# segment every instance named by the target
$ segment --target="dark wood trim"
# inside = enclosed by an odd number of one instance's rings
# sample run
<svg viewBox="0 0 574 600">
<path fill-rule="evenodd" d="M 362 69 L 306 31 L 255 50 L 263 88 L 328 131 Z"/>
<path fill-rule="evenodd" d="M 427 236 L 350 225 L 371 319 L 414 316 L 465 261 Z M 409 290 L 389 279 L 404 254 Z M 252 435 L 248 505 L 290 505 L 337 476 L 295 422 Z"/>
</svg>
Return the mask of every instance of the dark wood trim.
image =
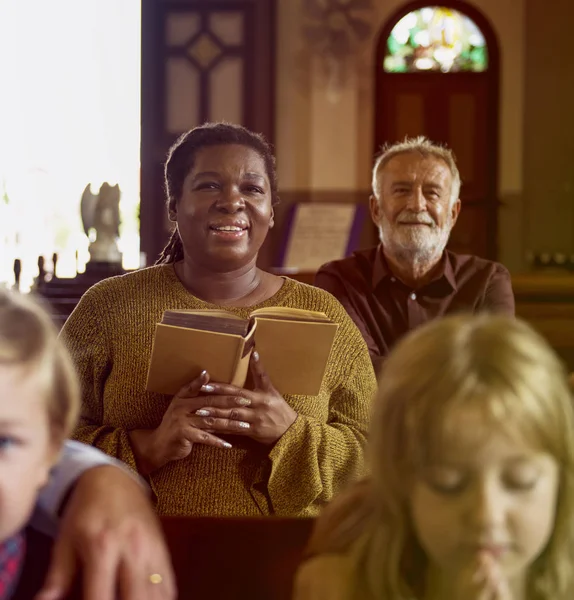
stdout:
<svg viewBox="0 0 574 600">
<path fill-rule="evenodd" d="M 276 0 L 142 0 L 142 54 L 141 113 L 140 232 L 140 249 L 147 254 L 148 265 L 153 263 L 167 240 L 165 199 L 163 187 L 163 164 L 167 152 L 176 136 L 167 131 L 165 120 L 166 114 L 166 83 L 165 68 L 168 52 L 165 40 L 166 17 L 168 13 L 193 11 L 201 14 L 205 24 L 206 15 L 215 11 L 241 10 L 244 14 L 244 35 L 245 45 L 241 52 L 244 59 L 243 126 L 264 134 L 273 145 L 275 138 L 275 110 Z M 208 71 L 201 69 L 200 74 L 201 88 L 200 93 L 201 121 L 209 120 L 209 99 L 206 91 Z M 230 46 L 225 48 L 228 55 L 238 54 L 240 49 Z"/>
<path fill-rule="evenodd" d="M 158 138 L 165 113 L 165 95 L 159 91 L 165 84 L 164 69 L 165 59 L 163 53 L 163 13 L 157 0 L 142 0 L 141 7 L 142 11 L 141 16 L 142 29 L 141 40 L 141 113 L 140 182 L 140 250 L 146 253 L 148 263 L 153 262 L 161 249 L 157 240 L 157 232 L 158 224 L 163 222 L 165 210 L 163 199 L 163 188 L 157 189 L 158 182 L 162 182 L 162 164 L 163 158 L 158 151 Z"/>
<path fill-rule="evenodd" d="M 483 33 L 487 44 L 489 61 L 487 70 L 482 74 L 489 78 L 488 112 L 490 116 L 487 125 L 488 151 L 486 169 L 488 180 L 486 185 L 487 215 L 487 228 L 489 233 L 487 241 L 487 253 L 489 258 L 495 259 L 498 255 L 498 182 L 499 132 L 499 107 L 500 61 L 499 43 L 491 22 L 479 9 L 461 0 L 446 0 L 439 5 L 461 12 L 473 20 Z M 386 54 L 386 42 L 395 24 L 407 14 L 415 10 L 429 6 L 429 2 L 424 0 L 414 0 L 403 5 L 390 16 L 381 30 L 375 47 L 374 68 L 374 81 L 375 133 L 373 142 L 375 155 L 380 149 L 378 135 L 382 128 L 383 118 L 381 111 L 377 110 L 381 93 L 381 88 L 392 85 L 392 78 L 405 76 L 436 77 L 437 73 L 419 73 L 413 74 L 385 73 L 382 68 L 381 59 Z M 449 77 L 473 76 L 472 73 L 454 73 L 440 76 Z"/>
</svg>

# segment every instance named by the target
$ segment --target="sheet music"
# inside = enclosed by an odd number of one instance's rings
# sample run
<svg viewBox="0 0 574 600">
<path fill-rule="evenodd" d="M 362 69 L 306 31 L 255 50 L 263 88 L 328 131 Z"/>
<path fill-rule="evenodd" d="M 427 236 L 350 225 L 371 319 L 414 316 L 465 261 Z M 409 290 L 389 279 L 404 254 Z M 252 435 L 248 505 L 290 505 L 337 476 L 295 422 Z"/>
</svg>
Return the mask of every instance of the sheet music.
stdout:
<svg viewBox="0 0 574 600">
<path fill-rule="evenodd" d="M 317 202 L 299 204 L 294 208 L 295 214 L 288 241 L 283 268 L 314 271 L 326 262 L 344 257 L 347 247 L 357 208 L 356 204 L 330 203 Z"/>
</svg>

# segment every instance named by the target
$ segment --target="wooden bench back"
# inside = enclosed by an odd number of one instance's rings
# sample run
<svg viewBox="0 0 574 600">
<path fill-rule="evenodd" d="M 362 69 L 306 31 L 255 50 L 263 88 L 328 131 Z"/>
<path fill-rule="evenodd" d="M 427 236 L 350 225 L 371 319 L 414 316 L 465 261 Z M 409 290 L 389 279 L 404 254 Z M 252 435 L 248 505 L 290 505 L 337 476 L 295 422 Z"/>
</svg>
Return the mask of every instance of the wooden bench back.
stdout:
<svg viewBox="0 0 574 600">
<path fill-rule="evenodd" d="M 203 598 L 213 600 L 290 600 L 294 575 L 301 561 L 313 524 L 313 519 L 253 518 L 192 518 L 164 517 L 162 523 L 171 554 L 181 599 Z"/>
</svg>

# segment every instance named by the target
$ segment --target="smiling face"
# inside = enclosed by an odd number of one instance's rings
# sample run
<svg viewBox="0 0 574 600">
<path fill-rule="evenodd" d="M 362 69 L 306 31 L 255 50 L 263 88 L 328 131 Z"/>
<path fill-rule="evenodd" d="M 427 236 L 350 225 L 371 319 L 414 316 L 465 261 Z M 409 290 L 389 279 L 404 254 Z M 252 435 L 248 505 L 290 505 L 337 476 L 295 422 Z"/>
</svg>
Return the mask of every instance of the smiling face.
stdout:
<svg viewBox="0 0 574 600">
<path fill-rule="evenodd" d="M 374 223 L 379 228 L 381 240 L 385 248 L 395 255 L 429 260 L 440 256 L 446 246 L 452 228 L 456 222 L 460 208 L 460 199 L 451 204 L 452 175 L 448 166 L 443 160 L 432 156 L 424 156 L 415 151 L 395 156 L 378 171 L 374 193 L 371 199 L 371 212 Z"/>
<path fill-rule="evenodd" d="M 256 261 L 259 250 L 273 224 L 273 213 L 270 183 L 263 158 L 253 149 L 244 145 L 226 144 L 206 147 L 197 152 L 193 166 L 184 181 L 182 194 L 174 208 L 177 225 L 184 249 L 184 254 L 205 268 L 218 272 L 229 271 L 246 266 Z"/>
<path fill-rule="evenodd" d="M 553 531 L 558 491 L 559 468 L 555 458 L 518 436 L 512 436 L 489 423 L 477 409 L 465 407 L 453 409 L 440 451 L 427 462 L 415 476 L 410 494 L 410 506 L 416 535 L 430 562 L 431 569 L 439 579 L 451 581 L 475 560 L 478 553 L 489 552 L 499 563 L 503 572 L 511 581 L 518 582 L 525 579 L 528 568 L 544 549 Z"/>
<path fill-rule="evenodd" d="M 37 378 L 32 376 L 21 367 L 0 365 L 0 541 L 4 540 L 24 527 L 34 508 L 39 490 L 46 482 L 59 449 L 52 439 L 45 396 Z"/>
</svg>

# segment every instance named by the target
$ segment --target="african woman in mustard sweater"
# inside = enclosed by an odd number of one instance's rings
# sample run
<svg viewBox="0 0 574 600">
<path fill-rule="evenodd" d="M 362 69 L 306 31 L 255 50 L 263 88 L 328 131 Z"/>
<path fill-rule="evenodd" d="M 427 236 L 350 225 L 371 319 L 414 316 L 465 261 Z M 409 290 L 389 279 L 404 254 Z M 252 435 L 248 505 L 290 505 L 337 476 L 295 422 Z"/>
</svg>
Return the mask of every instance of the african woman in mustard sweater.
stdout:
<svg viewBox="0 0 574 600">
<path fill-rule="evenodd" d="M 83 390 L 81 421 L 74 438 L 95 446 L 127 463 L 150 481 L 160 514 L 196 516 L 312 516 L 352 479 L 364 473 L 363 451 L 371 402 L 376 383 L 367 348 L 359 332 L 338 301 L 320 289 L 262 271 L 256 267 L 258 252 L 273 224 L 277 187 L 274 159 L 265 139 L 237 125 L 208 124 L 188 132 L 172 146 L 165 168 L 169 217 L 175 224 L 174 233 L 156 266 L 99 282 L 85 294 L 63 328 L 62 335 L 76 363 Z M 282 396 L 275 390 L 255 352 L 251 362 L 253 389 L 242 389 L 212 381 L 205 372 L 171 397 L 145 391 L 146 378 L 155 327 L 166 309 L 201 309 L 223 307 L 246 319 L 254 308 L 284 306 L 323 312 L 339 326 L 319 396 Z"/>
</svg>

